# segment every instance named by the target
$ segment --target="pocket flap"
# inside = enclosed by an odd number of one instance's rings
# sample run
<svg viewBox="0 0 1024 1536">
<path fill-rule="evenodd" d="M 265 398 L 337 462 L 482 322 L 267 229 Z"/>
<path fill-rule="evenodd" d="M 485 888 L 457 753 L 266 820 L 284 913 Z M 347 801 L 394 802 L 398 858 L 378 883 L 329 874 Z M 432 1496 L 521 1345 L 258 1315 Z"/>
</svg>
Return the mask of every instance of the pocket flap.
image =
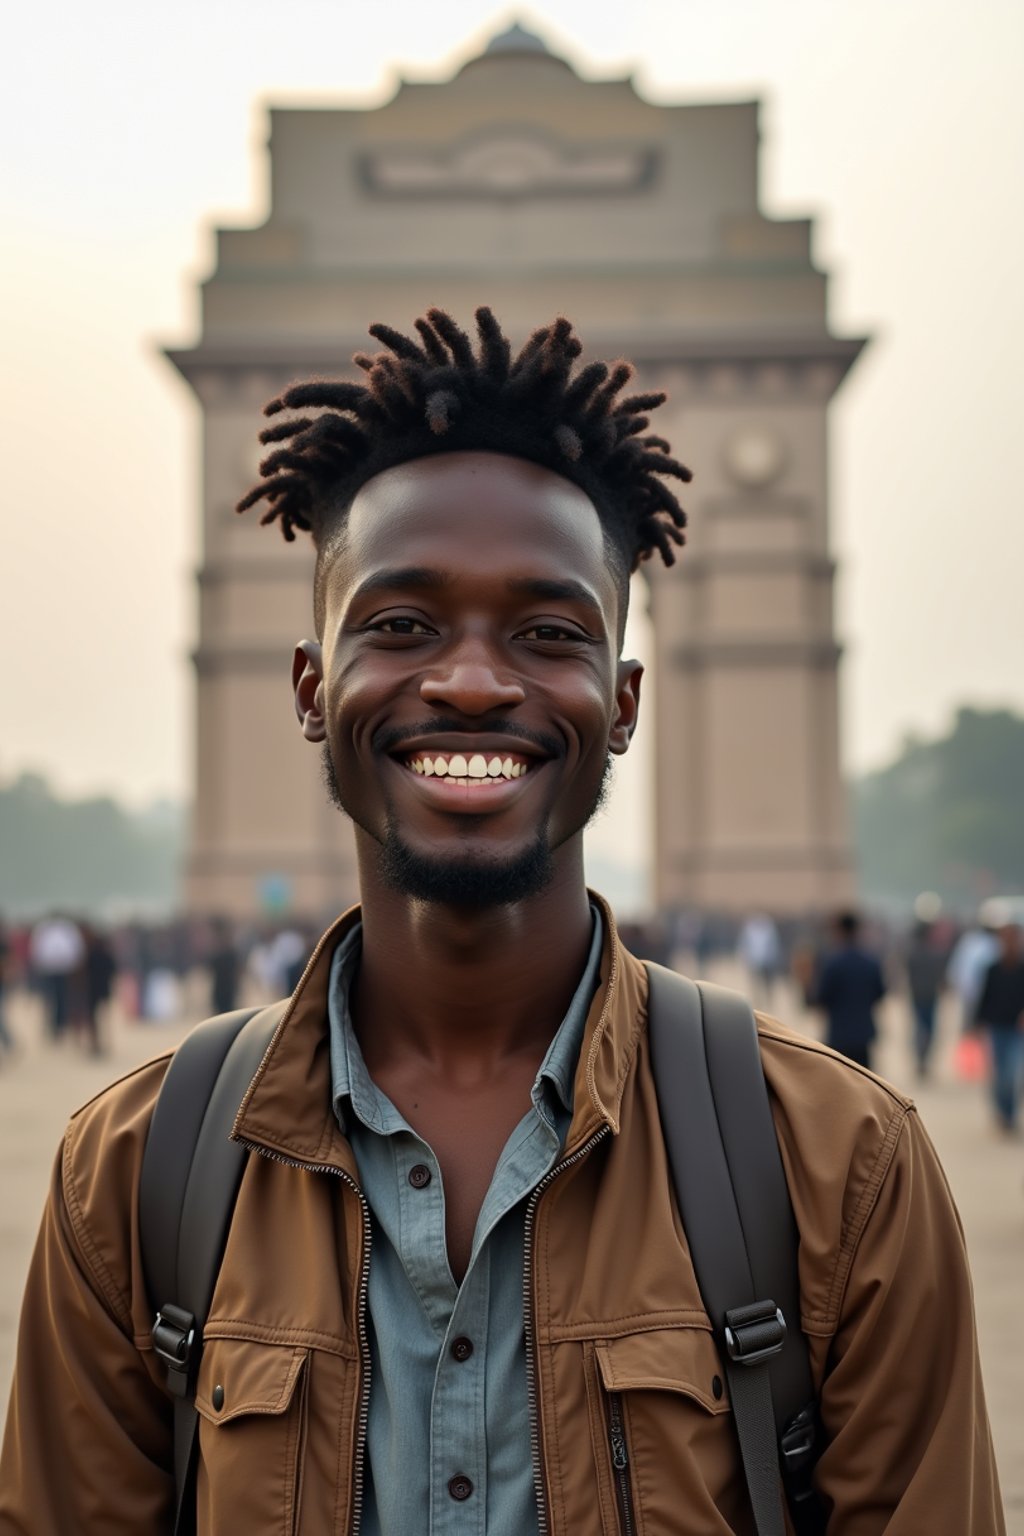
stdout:
<svg viewBox="0 0 1024 1536">
<path fill-rule="evenodd" d="M 199 1373 L 195 1403 L 197 1411 L 208 1422 L 220 1424 L 245 1415 L 279 1415 L 287 1411 L 308 1354 L 307 1348 L 275 1345 L 249 1340 L 214 1338 L 205 1342 Z"/>
<path fill-rule="evenodd" d="M 712 1413 L 720 1413 L 729 1409 L 728 1388 L 723 1367 L 711 1333 L 703 1328 L 684 1327 L 652 1330 L 595 1342 L 595 1351 L 602 1380 L 606 1391 L 657 1390 L 675 1392 L 688 1396 Z"/>
</svg>

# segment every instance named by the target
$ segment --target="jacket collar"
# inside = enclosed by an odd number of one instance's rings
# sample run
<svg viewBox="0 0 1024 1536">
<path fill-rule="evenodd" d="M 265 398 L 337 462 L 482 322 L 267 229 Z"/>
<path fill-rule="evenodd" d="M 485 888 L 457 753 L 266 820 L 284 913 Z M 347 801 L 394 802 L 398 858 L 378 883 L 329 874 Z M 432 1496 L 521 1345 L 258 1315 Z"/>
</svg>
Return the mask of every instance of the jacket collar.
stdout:
<svg viewBox="0 0 1024 1536">
<path fill-rule="evenodd" d="M 343 914 L 320 939 L 243 1099 L 234 1127 L 233 1137 L 279 1157 L 313 1167 L 328 1167 L 357 1177 L 353 1156 L 333 1111 L 328 1020 L 328 992 L 333 949 L 361 918 L 358 906 Z M 634 1060 L 646 1013 L 646 972 L 620 944 L 612 914 L 602 897 L 590 894 L 601 910 L 604 926 L 599 985 L 589 1010 L 575 1081 L 575 1108 L 564 1150 L 570 1153 L 604 1124 L 617 1135 L 621 1101 L 628 1070 Z"/>
</svg>

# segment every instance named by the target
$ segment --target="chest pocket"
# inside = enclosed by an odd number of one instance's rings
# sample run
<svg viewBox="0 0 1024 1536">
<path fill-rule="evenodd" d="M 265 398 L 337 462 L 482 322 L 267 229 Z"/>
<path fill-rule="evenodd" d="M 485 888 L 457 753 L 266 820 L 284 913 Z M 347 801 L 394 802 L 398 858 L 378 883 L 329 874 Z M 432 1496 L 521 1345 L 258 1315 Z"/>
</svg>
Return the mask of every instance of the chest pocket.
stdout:
<svg viewBox="0 0 1024 1536">
<path fill-rule="evenodd" d="M 215 1338 L 205 1342 L 195 1398 L 199 1419 L 200 1462 L 197 1485 L 198 1531 L 207 1532 L 243 1531 L 249 1536 L 293 1536 L 298 1528 L 305 1435 L 309 1350 L 268 1344 L 259 1341 Z"/>
<path fill-rule="evenodd" d="M 728 1388 L 711 1332 L 699 1327 L 676 1327 L 593 1341 L 586 1346 L 585 1363 L 589 1415 L 604 1536 L 678 1536 L 679 1531 L 709 1536 L 745 1530 L 743 1504 L 734 1504 L 734 1485 L 742 1480 L 731 1422 Z"/>
</svg>

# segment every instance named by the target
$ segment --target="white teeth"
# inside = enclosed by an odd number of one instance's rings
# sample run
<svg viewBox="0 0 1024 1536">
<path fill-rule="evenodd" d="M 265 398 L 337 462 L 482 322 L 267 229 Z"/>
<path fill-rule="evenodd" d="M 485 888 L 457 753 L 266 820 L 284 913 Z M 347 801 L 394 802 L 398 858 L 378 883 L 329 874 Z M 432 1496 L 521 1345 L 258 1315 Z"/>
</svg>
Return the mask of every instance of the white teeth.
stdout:
<svg viewBox="0 0 1024 1536">
<path fill-rule="evenodd" d="M 425 756 L 408 759 L 409 768 L 421 776 L 447 777 L 462 784 L 476 784 L 500 778 L 510 780 L 518 778 L 527 772 L 527 763 L 516 762 L 510 757 L 502 758 L 496 755 L 488 760 L 482 753 L 473 754 L 467 759 L 464 755 L 456 753 L 449 757 L 439 756 Z"/>
</svg>

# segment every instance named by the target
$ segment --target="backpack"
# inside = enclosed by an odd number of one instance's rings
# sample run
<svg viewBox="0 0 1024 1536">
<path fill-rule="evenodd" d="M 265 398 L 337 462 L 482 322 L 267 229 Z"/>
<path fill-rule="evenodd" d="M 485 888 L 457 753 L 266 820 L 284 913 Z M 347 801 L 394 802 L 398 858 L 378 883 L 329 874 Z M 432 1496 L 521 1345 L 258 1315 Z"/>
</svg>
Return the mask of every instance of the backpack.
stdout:
<svg viewBox="0 0 1024 1536">
<path fill-rule="evenodd" d="M 726 1375 L 757 1536 L 784 1536 L 783 1495 L 797 1536 L 821 1536 L 825 1517 L 810 1481 L 817 1453 L 818 1416 L 804 1337 L 800 1332 L 797 1235 L 762 1070 L 753 1013 L 740 995 L 650 964 L 649 1038 L 661 1120 L 679 1207 L 704 1305 L 710 1317 Z M 288 1004 L 282 1002 L 260 1010 L 240 1010 L 209 1020 L 188 1035 L 171 1060 L 152 1118 L 141 1171 L 139 1213 L 143 1268 L 150 1300 L 156 1307 L 153 1347 L 164 1364 L 174 1405 L 175 1536 L 194 1533 L 198 1414 L 193 1406 L 202 1335 L 248 1150 L 229 1139 L 238 1108 Z"/>
</svg>

